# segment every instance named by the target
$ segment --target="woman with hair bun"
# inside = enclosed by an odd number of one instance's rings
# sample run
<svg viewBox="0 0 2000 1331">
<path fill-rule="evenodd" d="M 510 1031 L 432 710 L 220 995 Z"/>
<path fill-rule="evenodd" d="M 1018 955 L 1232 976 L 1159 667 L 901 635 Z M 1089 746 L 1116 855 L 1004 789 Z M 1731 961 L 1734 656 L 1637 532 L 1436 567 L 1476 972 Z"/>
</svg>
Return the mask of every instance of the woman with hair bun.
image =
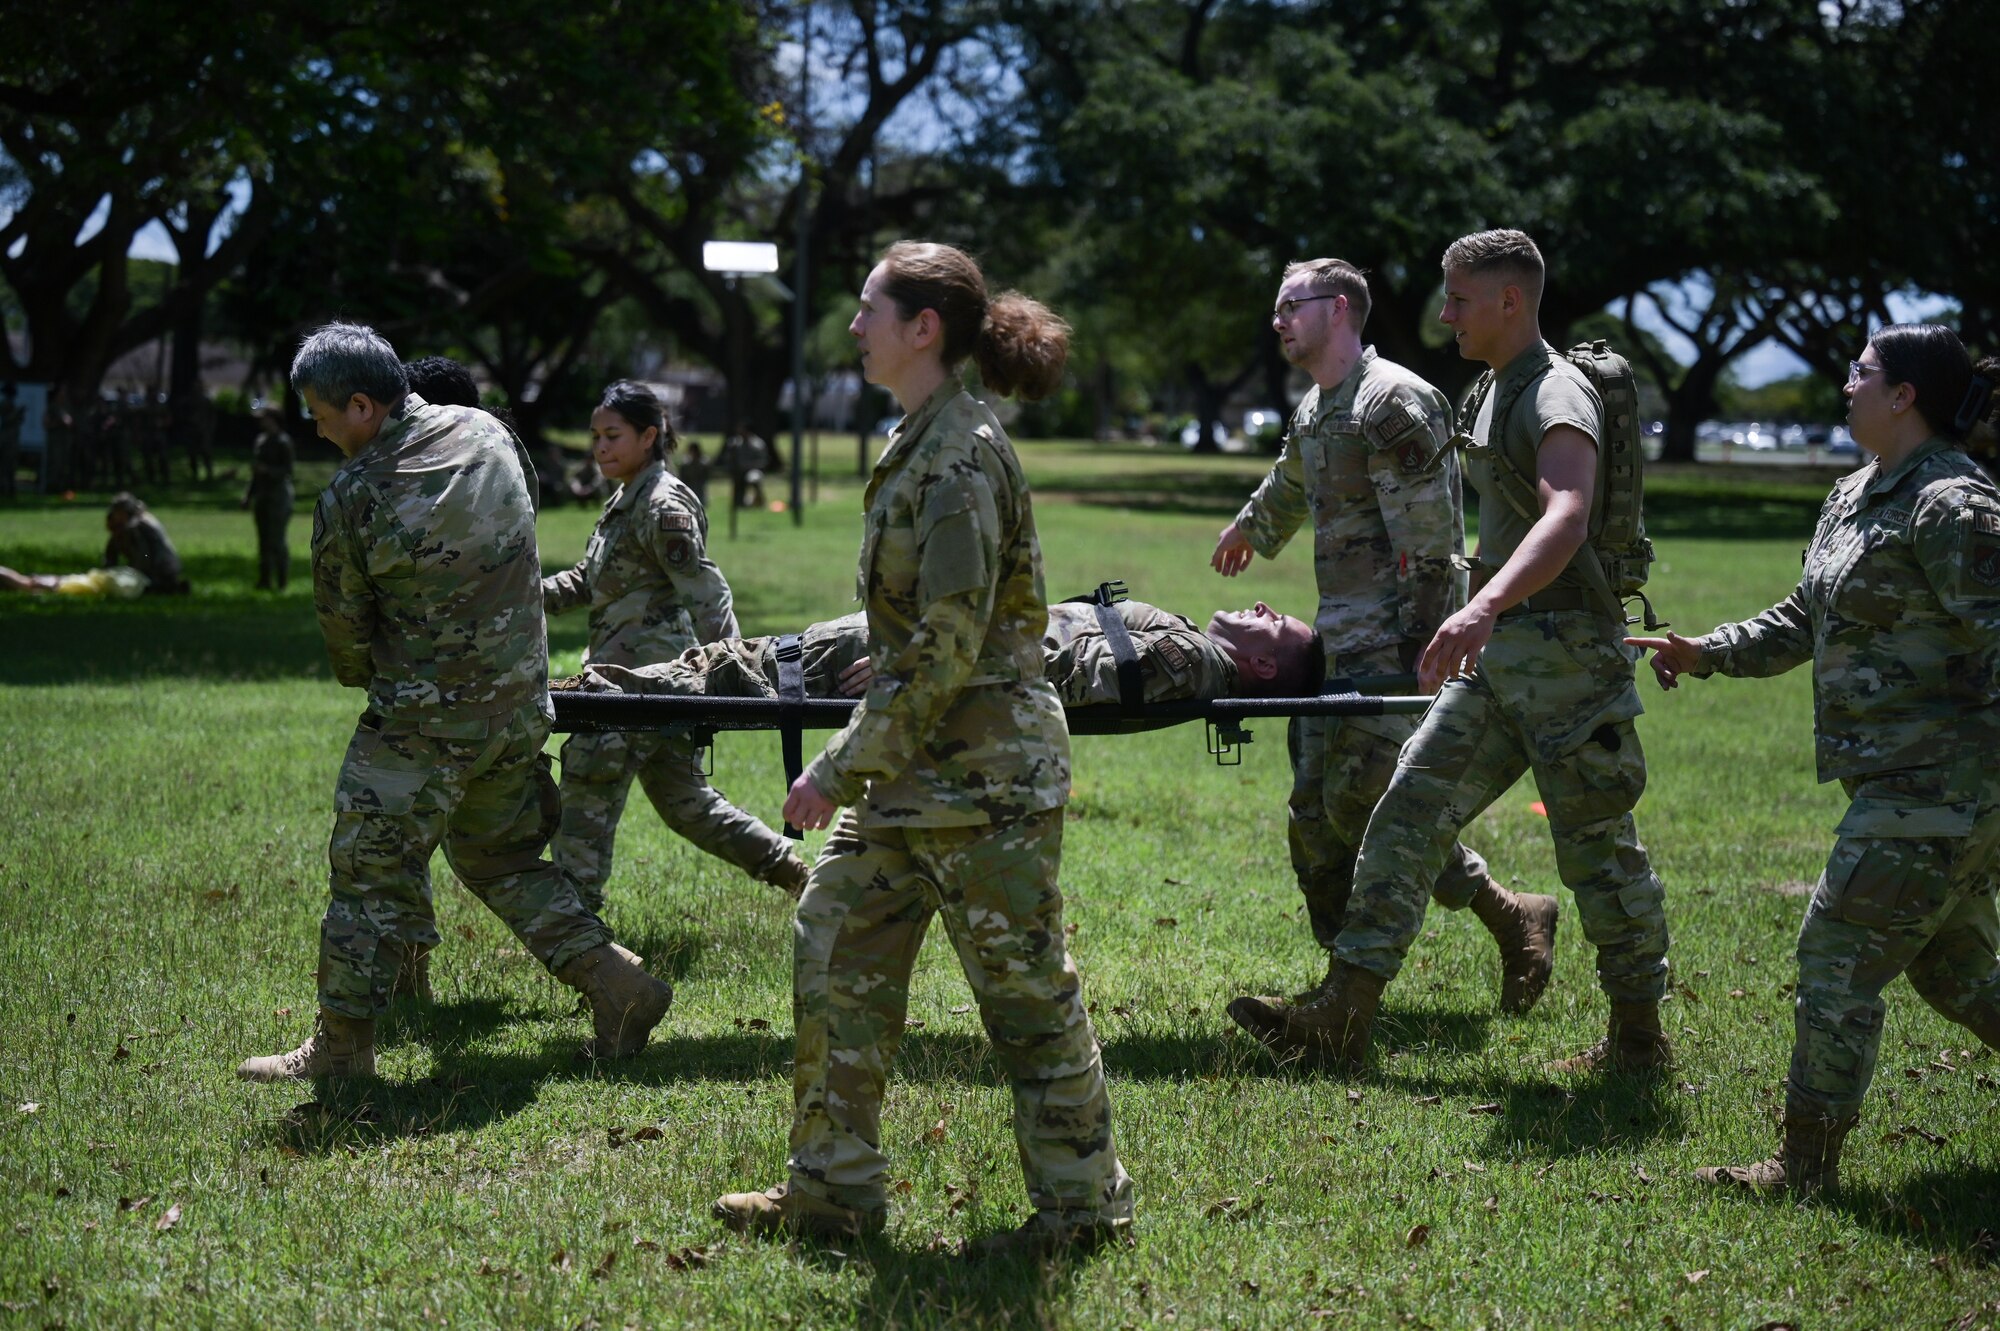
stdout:
<svg viewBox="0 0 2000 1331">
<path fill-rule="evenodd" d="M 2000 877 L 2000 774 L 1990 757 L 2000 746 L 2000 490 L 1961 450 L 1966 434 L 1991 413 L 2000 360 L 1973 366 L 1957 335 L 1938 324 L 1879 328 L 1849 371 L 1849 429 L 1872 460 L 1837 483 L 1822 510 L 1797 589 L 1759 616 L 1697 637 L 1628 638 L 1627 643 L 1654 650 L 1653 669 L 1664 688 L 1686 675 L 1771 676 L 1811 661 L 1814 673 L 1816 757 L 1820 781 L 1839 779 L 1851 801 L 1798 936 L 1794 1042 L 1779 1151 L 1760 1163 L 1697 1170 L 1704 1183 L 1808 1196 L 1837 1189 L 1839 1158 L 1874 1072 L 1884 1019 L 1883 989 L 1900 973 L 1933 1009 L 2000 1050 L 2000 926 L 1994 900 Z"/>
<path fill-rule="evenodd" d="M 714 1213 L 735 1230 L 843 1235 L 879 1231 L 886 1222 L 887 1181 L 879 1121 L 885 1080 L 905 1024 L 909 976 L 931 916 L 941 915 L 1013 1087 L 1016 1140 L 1035 1214 L 1018 1230 L 985 1238 L 975 1253 L 1087 1251 L 1129 1232 L 1133 1187 L 1117 1158 L 1100 1052 L 1066 945 L 1058 876 L 1070 757 L 1064 713 L 1040 661 L 1047 609 L 1036 529 L 1020 462 L 996 417 L 960 385 L 958 366 L 973 359 L 988 390 L 1040 399 L 1059 386 L 1068 350 L 1068 326 L 1039 302 L 1011 291 L 990 300 L 977 263 L 948 245 L 898 242 L 868 274 L 851 330 L 867 381 L 889 388 L 906 413 L 869 481 L 857 586 L 867 619 L 873 678 L 852 720 L 791 787 L 785 817 L 800 827 L 825 828 L 843 805 L 798 908 L 794 954 L 795 1104 L 787 1182 L 768 1190 L 720 1197 Z"/>
<path fill-rule="evenodd" d="M 590 421 L 593 450 L 599 469 L 618 487 L 607 501 L 581 562 L 542 580 L 545 613 L 552 616 L 585 604 L 590 607 L 587 663 L 636 666 L 671 660 L 693 646 L 739 635 L 730 590 L 719 568 L 704 555 L 708 521 L 701 503 L 665 466 L 677 438 L 655 395 L 643 384 L 623 379 L 608 386 Z M 697 774 L 691 739 L 637 731 L 572 734 L 561 749 L 562 819 L 550 852 L 556 864 L 574 876 L 586 905 L 601 912 L 619 820 L 635 775 L 666 825 L 699 848 L 796 897 L 804 884 L 807 868 L 783 837 L 752 815 L 734 806 Z"/>
</svg>

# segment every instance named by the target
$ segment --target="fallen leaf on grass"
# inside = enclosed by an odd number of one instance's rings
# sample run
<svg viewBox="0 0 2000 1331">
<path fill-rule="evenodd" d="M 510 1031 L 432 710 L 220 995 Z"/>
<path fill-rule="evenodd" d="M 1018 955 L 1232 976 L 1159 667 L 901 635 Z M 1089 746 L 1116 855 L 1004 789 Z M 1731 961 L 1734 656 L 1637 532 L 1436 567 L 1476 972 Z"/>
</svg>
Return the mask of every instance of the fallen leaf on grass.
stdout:
<svg viewBox="0 0 2000 1331">
<path fill-rule="evenodd" d="M 1650 1176 L 1642 1165 L 1634 1165 L 1635 1176 L 1643 1183 L 1650 1185 L 1655 1181 Z"/>
<path fill-rule="evenodd" d="M 684 1247 L 676 1252 L 669 1252 L 664 1260 L 670 1269 L 677 1272 L 707 1267 L 709 1259 L 708 1249 L 704 1247 Z"/>
<path fill-rule="evenodd" d="M 913 1184 L 911 1180 L 903 1179 L 893 1184 L 891 1190 L 900 1195 L 908 1195 L 913 1192 Z"/>
<path fill-rule="evenodd" d="M 1247 1279 L 1240 1282 L 1239 1288 L 1243 1293 L 1252 1297 L 1258 1297 L 1261 1293 L 1261 1288 L 1257 1281 Z"/>
<path fill-rule="evenodd" d="M 629 1140 L 637 1142 L 664 1140 L 665 1133 L 656 1126 L 648 1125 L 638 1129 L 630 1134 Z"/>
<path fill-rule="evenodd" d="M 970 1004 L 960 1004 L 949 1009 L 950 1013 L 954 1015 L 963 1015 L 971 1012 L 974 1007 Z"/>
<path fill-rule="evenodd" d="M 39 1112 L 43 1106 L 38 1102 L 29 1101 L 19 1104 L 17 1108 L 19 1113 L 26 1115 L 31 1115 Z"/>
<path fill-rule="evenodd" d="M 566 1248 L 559 1246 L 551 1256 L 548 1264 L 564 1273 L 572 1270 L 572 1260 Z"/>
<path fill-rule="evenodd" d="M 1467 1111 L 1468 1115 L 1500 1115 L 1503 1111 L 1503 1104 L 1496 1102 L 1471 1106 Z"/>
<path fill-rule="evenodd" d="M 1428 1096 L 1414 1097 L 1411 1103 L 1421 1106 L 1434 1106 L 1441 1103 L 1441 1095 L 1430 1095 Z"/>
<path fill-rule="evenodd" d="M 180 1221 L 182 1210 L 180 1204 L 174 1203 L 163 1213 L 155 1224 L 156 1231 L 164 1232 L 173 1229 Z"/>
<path fill-rule="evenodd" d="M 121 1039 L 109 1061 L 116 1063 L 129 1058 L 130 1050 L 126 1043 Z"/>
<path fill-rule="evenodd" d="M 1422 1246 L 1429 1240 L 1431 1230 L 1429 1225 L 1421 1223 L 1414 1226 L 1406 1233 L 1404 1241 L 1406 1248 L 1414 1248 Z"/>
<path fill-rule="evenodd" d="M 965 1207 L 974 1195 L 971 1190 L 961 1189 L 954 1185 L 946 1184 L 947 1208 L 948 1213 L 956 1213 Z"/>
<path fill-rule="evenodd" d="M 1153 922 L 1156 927 L 1165 928 L 1173 928 L 1177 927 L 1178 921 L 1176 917 L 1170 916 L 1164 916 L 1160 917 L 1156 917 Z"/>
<path fill-rule="evenodd" d="M 517 1274 L 516 1270 L 503 1265 L 495 1265 L 489 1258 L 482 1258 L 474 1275 L 481 1277 L 511 1277 Z"/>
<path fill-rule="evenodd" d="M 1699 1284 L 1711 1271 L 1705 1268 L 1686 1273 L 1684 1278 L 1689 1285 Z"/>
<path fill-rule="evenodd" d="M 631 1245 L 635 1251 L 648 1252 L 661 1252 L 661 1245 L 656 1241 L 635 1237 Z"/>
<path fill-rule="evenodd" d="M 629 1221 L 621 1219 L 603 1221 L 601 1232 L 607 1235 L 618 1233 L 629 1227 Z"/>
<path fill-rule="evenodd" d="M 116 1210 L 122 1212 L 137 1211 L 146 1206 L 152 1199 L 152 1195 L 148 1194 L 132 1198 L 122 1197 L 118 1199 Z"/>
<path fill-rule="evenodd" d="M 1129 1019 L 1135 1015 L 1134 1009 L 1131 1006 L 1123 1004 L 1115 1004 L 1111 1010 L 1113 1015 Z"/>
<path fill-rule="evenodd" d="M 616 1249 L 607 1249 L 590 1273 L 592 1280 L 603 1280 L 610 1276 L 616 1264 L 618 1253 Z"/>
<path fill-rule="evenodd" d="M 946 1138 L 947 1132 L 945 1119 L 941 1118 L 929 1129 L 924 1133 L 924 1140 L 929 1143 L 934 1144 L 942 1143 Z"/>
<path fill-rule="evenodd" d="M 1346 1093 L 1347 1103 L 1354 1104 L 1360 1104 L 1363 1100 L 1363 1093 L 1357 1089 L 1349 1089 Z"/>
<path fill-rule="evenodd" d="M 1465 1171 L 1469 1173 L 1480 1174 L 1487 1172 L 1486 1167 L 1469 1160 L 1462 1160 L 1461 1163 Z"/>
<path fill-rule="evenodd" d="M 1746 991 L 1740 988 L 1733 988 L 1728 992 L 1728 997 L 1732 999 L 1742 999 L 1746 997 Z"/>
</svg>

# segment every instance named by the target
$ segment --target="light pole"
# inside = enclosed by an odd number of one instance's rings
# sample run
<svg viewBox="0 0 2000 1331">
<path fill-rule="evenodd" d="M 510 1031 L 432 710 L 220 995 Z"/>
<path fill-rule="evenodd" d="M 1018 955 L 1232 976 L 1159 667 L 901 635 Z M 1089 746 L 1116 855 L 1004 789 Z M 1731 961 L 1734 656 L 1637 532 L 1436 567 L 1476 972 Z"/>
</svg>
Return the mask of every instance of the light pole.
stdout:
<svg viewBox="0 0 2000 1331">
<path fill-rule="evenodd" d="M 703 244 L 703 265 L 706 270 L 722 275 L 727 289 L 735 291 L 738 277 L 774 274 L 778 269 L 777 245 L 767 242 L 709 241 Z M 741 401 L 744 389 L 743 344 L 745 329 L 729 329 L 729 417 L 726 429 L 734 431 L 745 418 L 746 404 Z M 729 506 L 729 536 L 733 540 L 737 535 L 740 492 L 732 477 Z"/>
</svg>

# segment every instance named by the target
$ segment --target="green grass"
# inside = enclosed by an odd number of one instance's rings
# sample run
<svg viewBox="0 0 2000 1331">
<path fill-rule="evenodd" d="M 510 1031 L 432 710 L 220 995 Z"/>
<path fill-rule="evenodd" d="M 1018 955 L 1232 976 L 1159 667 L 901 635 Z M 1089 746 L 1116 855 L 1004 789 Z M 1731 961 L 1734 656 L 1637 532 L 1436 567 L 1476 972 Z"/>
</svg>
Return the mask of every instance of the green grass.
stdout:
<svg viewBox="0 0 2000 1331">
<path fill-rule="evenodd" d="M 845 1250 L 724 1240 L 706 1212 L 713 1195 L 779 1179 L 789 1110 L 789 961 L 783 900 L 676 842 L 643 807 L 626 820 L 609 918 L 680 990 L 660 1039 L 631 1065 L 593 1071 L 568 1056 L 585 1029 L 570 1000 L 438 864 L 438 1005 L 384 1023 L 383 1086 L 366 1116 L 321 1110 L 305 1090 L 238 1084 L 236 1059 L 289 1046 L 308 1030 L 331 786 L 360 698 L 331 684 L 309 608 L 303 499 L 289 594 L 255 594 L 253 527 L 224 483 L 173 492 L 159 506 L 198 588 L 189 600 L 90 605 L 12 597 L 0 606 L 0 758 L 7 776 L 0 879 L 0 1325 L 1061 1326 L 1991 1325 L 2000 1320 L 2000 1275 L 1987 1231 L 2000 1230 L 2000 1063 L 1895 985 L 1880 1071 L 1837 1204 L 1801 1209 L 1706 1195 L 1687 1178 L 1693 1167 L 1766 1154 L 1790 1037 L 1791 940 L 1841 802 L 1811 780 L 1808 679 L 1706 683 L 1647 697 L 1652 784 L 1637 816 L 1670 893 L 1679 1070 L 1661 1086 L 1550 1079 L 1538 1063 L 1595 1039 L 1605 1010 L 1567 901 L 1555 985 L 1530 1018 L 1495 1017 L 1496 959 L 1471 918 L 1436 911 L 1386 1004 L 1377 1072 L 1357 1081 L 1276 1071 L 1223 1017 L 1230 996 L 1317 975 L 1284 855 L 1282 727 L 1259 725 L 1241 768 L 1211 766 L 1195 729 L 1078 740 L 1064 877 L 1075 949 L 1111 1072 L 1121 1153 L 1141 1192 L 1137 1248 L 1073 1267 L 967 1267 L 935 1248 L 1025 1216 L 1006 1095 L 941 932 L 926 943 L 884 1126 L 899 1189 L 888 1236 Z M 1303 545 L 1227 584 L 1205 567 L 1212 539 L 1265 464 L 1133 448 L 1027 446 L 1053 596 L 1124 576 L 1139 597 L 1194 614 L 1259 598 L 1309 614 L 1312 571 Z M 1688 631 L 1760 610 L 1792 585 L 1820 491 L 1706 472 L 1653 480 L 1659 609 Z M 859 489 L 830 471 L 804 527 L 762 512 L 714 543 L 750 633 L 785 630 L 850 607 Z M 38 569 L 81 567 L 101 550 L 101 497 L 25 503 L 0 515 L 0 563 Z M 1560 892 L 1526 782 L 1466 833 L 1505 879 Z M 771 819 L 783 785 L 775 736 L 725 735 L 716 754 L 718 785 Z M 543 516 L 543 556 L 552 567 L 579 556 L 592 515 L 570 507 Z M 553 622 L 557 670 L 576 663 L 584 627 L 578 615 Z"/>
</svg>

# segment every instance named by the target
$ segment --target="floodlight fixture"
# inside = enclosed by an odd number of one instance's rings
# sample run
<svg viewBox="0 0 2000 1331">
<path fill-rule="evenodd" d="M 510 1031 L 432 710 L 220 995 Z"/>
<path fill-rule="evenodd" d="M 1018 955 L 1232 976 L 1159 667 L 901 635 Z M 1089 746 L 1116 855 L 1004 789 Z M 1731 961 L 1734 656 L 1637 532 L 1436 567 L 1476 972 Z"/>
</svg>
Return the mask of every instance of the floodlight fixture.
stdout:
<svg viewBox="0 0 2000 1331">
<path fill-rule="evenodd" d="M 777 245 L 769 242 L 709 241 L 703 244 L 703 265 L 706 270 L 731 275 L 771 274 L 778 271 L 779 263 Z"/>
</svg>

